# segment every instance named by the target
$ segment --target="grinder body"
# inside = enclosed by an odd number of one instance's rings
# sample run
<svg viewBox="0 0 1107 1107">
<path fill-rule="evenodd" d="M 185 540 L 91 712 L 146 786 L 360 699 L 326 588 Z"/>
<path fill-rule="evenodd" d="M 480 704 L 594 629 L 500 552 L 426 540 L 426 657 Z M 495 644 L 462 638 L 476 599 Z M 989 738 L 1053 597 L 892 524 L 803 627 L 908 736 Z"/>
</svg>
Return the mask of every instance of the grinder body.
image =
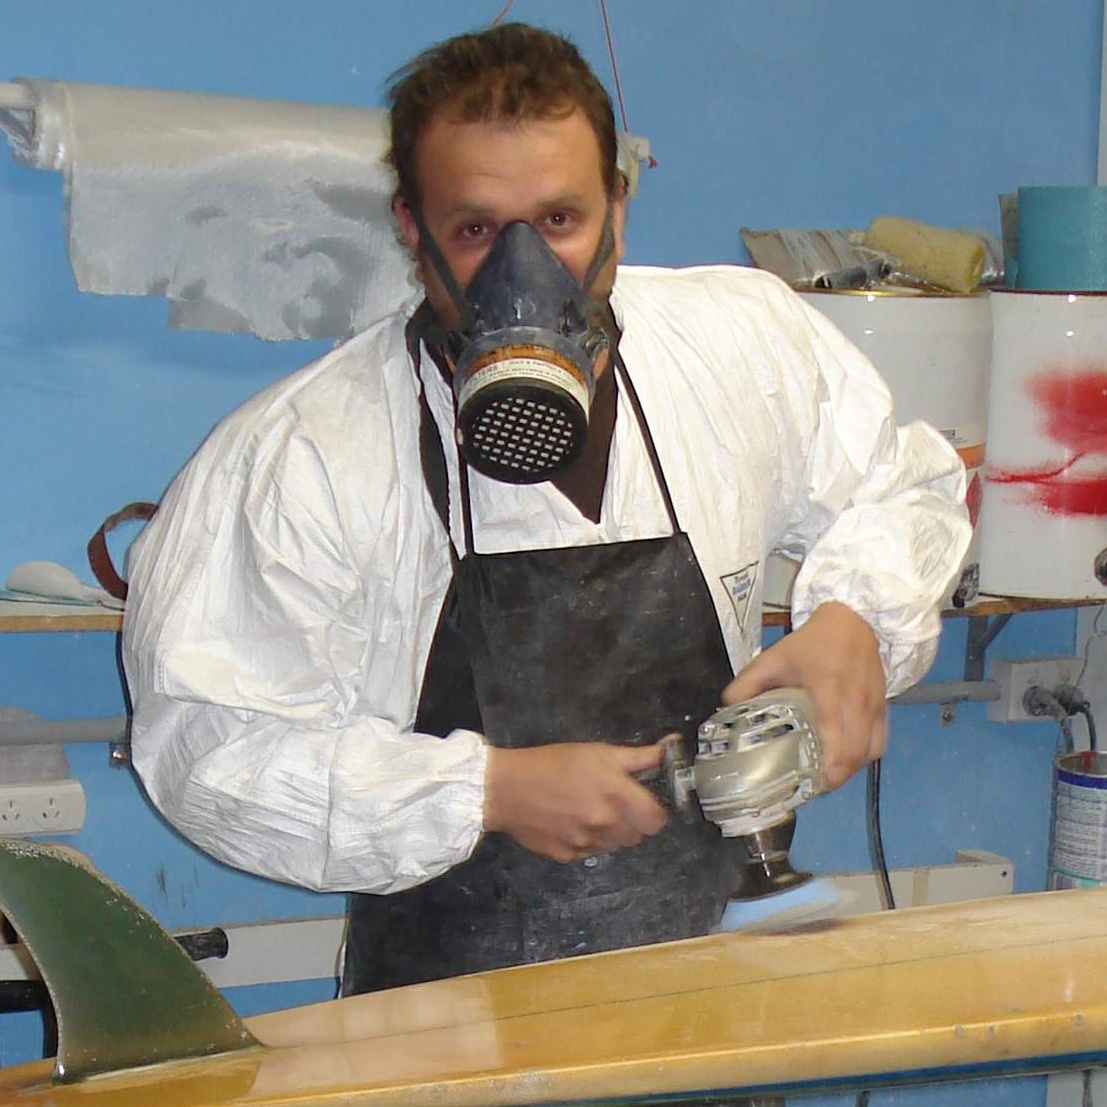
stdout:
<svg viewBox="0 0 1107 1107">
<path fill-rule="evenodd" d="M 682 742 L 672 742 L 666 751 L 665 776 L 674 809 L 689 822 L 700 815 L 718 825 L 723 836 L 737 840 L 742 868 L 740 885 L 735 891 L 738 898 L 755 898 L 783 891 L 809 880 L 811 874 L 795 872 L 788 859 L 788 851 L 794 831 L 796 807 L 827 789 L 813 706 L 804 689 L 781 687 L 719 710 L 698 728 L 695 758 L 689 759 Z"/>
</svg>

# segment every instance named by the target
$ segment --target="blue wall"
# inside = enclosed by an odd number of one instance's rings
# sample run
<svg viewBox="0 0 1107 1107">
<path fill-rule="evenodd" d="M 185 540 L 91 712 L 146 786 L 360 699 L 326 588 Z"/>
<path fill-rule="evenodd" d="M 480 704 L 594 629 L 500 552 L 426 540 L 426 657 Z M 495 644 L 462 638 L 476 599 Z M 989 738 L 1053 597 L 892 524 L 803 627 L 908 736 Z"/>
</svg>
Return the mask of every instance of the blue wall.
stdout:
<svg viewBox="0 0 1107 1107">
<path fill-rule="evenodd" d="M 1092 184 L 1095 176 L 1102 0 L 1010 0 L 1000 5 L 948 0 L 772 0 L 607 0 L 631 130 L 650 137 L 657 160 L 632 207 L 628 261 L 671 264 L 745 261 L 738 227 L 863 225 L 880 213 L 998 231 L 997 194 L 1024 184 Z M 19 167 L 0 152 L 0 577 L 27 558 L 57 559 L 87 577 L 83 546 L 104 515 L 130 499 L 155 498 L 213 423 L 242 399 L 321 351 L 323 346 L 167 331 L 164 302 L 78 295 L 65 259 L 60 176 Z M 237 0 L 176 5 L 124 0 L 39 0 L 11 6 L 0 39 L 0 80 L 21 75 L 335 103 L 378 104 L 386 75 L 430 40 L 488 22 L 502 0 Z M 1054 730 L 1045 724 L 993 725 L 971 704 L 943 727 L 935 707 L 895 707 L 883 798 L 886 849 L 892 866 L 947 863 L 959 847 L 982 847 L 1013 858 L 1021 891 L 1043 887 Z M 73 841 L 171 928 L 336 912 L 341 901 L 271 885 L 214 865 L 178 839 L 150 812 L 128 771 L 109 769 L 103 746 L 72 747 L 69 756 L 90 797 L 88 823 Z M 0 635 L 0 700 L 57 719 L 124 711 L 113 635 Z M 806 808 L 797 840 L 796 860 L 825 871 L 867 868 L 862 780 Z M 613 88 L 596 0 L 517 0 L 510 15 L 568 32 Z M 1018 615 L 991 650 L 1000 657 L 1072 651 L 1072 612 Z M 1044 1082 L 1025 1080 L 947 1089 L 879 1093 L 872 1102 L 1044 1103 Z M 244 1012 L 328 995 L 327 982 L 295 990 L 255 989 L 231 997 Z M 34 1046 L 32 1016 L 0 1018 L 0 1063 L 21 1060 Z M 959 677 L 967 625 L 961 619 L 948 622 L 935 678 Z"/>
</svg>

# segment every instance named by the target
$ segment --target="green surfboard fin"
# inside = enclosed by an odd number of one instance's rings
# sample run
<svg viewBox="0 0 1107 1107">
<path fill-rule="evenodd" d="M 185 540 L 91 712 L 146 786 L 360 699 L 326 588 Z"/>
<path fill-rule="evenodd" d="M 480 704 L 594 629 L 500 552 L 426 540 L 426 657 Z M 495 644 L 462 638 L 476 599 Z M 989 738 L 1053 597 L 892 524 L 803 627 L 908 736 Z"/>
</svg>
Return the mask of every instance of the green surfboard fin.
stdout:
<svg viewBox="0 0 1107 1107">
<path fill-rule="evenodd" d="M 54 1006 L 59 1030 L 55 1080 L 74 1083 L 91 1075 L 171 1060 L 204 1057 L 258 1045 L 232 1008 L 176 941 L 129 896 L 67 850 L 14 838 L 0 838 L 0 913 L 12 924 L 37 966 Z"/>
</svg>

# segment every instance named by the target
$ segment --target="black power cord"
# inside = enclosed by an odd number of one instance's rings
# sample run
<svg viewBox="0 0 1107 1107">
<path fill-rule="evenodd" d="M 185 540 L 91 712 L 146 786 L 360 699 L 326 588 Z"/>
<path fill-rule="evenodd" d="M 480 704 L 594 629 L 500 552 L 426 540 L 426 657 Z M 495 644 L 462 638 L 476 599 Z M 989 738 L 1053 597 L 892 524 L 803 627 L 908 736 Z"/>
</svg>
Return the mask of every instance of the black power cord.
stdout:
<svg viewBox="0 0 1107 1107">
<path fill-rule="evenodd" d="M 867 820 L 870 855 L 878 884 L 883 910 L 895 910 L 895 903 L 883 846 L 880 816 L 880 799 L 881 759 L 870 762 L 867 772 Z"/>
<path fill-rule="evenodd" d="M 895 910 L 895 903 L 884 851 L 880 817 L 881 760 L 877 759 L 869 763 L 867 773 L 866 805 L 867 809 L 867 827 L 870 855 L 877 880 L 883 910 Z M 869 1090 L 862 1090 L 856 1098 L 856 1107 L 868 1107 L 870 1096 Z"/>
<path fill-rule="evenodd" d="M 1066 752 L 1075 752 L 1069 723 L 1072 717 L 1079 714 L 1084 716 L 1087 725 L 1090 752 L 1097 752 L 1097 737 L 1095 721 L 1089 700 L 1079 687 L 1071 685 L 1061 685 L 1052 689 L 1037 685 L 1027 689 L 1023 699 L 1023 707 L 1029 715 L 1037 717 L 1051 717 L 1058 720 L 1065 738 Z"/>
<path fill-rule="evenodd" d="M 1077 707 L 1077 713 L 1084 715 L 1089 737 L 1089 748 L 1091 752 L 1098 752 L 1096 729 L 1094 717 L 1089 703 L 1086 699 L 1082 704 Z"/>
</svg>

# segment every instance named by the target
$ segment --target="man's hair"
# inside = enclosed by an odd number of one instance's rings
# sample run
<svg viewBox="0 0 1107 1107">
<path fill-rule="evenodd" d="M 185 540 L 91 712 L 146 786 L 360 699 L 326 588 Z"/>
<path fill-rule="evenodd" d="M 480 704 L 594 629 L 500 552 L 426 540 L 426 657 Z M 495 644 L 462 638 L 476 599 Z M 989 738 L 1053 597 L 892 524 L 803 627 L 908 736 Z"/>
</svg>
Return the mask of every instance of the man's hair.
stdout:
<svg viewBox="0 0 1107 1107">
<path fill-rule="evenodd" d="M 615 194 L 617 143 L 611 98 L 572 42 L 554 32 L 520 23 L 509 23 L 448 39 L 424 51 L 390 77 L 388 92 L 391 114 L 391 147 L 387 159 L 397 172 L 399 193 L 416 211 L 422 202 L 415 168 L 417 139 L 439 111 L 461 122 L 496 121 L 522 122 L 537 118 L 562 118 L 581 108 L 592 127 L 599 144 L 604 184 L 610 196 Z"/>
</svg>

